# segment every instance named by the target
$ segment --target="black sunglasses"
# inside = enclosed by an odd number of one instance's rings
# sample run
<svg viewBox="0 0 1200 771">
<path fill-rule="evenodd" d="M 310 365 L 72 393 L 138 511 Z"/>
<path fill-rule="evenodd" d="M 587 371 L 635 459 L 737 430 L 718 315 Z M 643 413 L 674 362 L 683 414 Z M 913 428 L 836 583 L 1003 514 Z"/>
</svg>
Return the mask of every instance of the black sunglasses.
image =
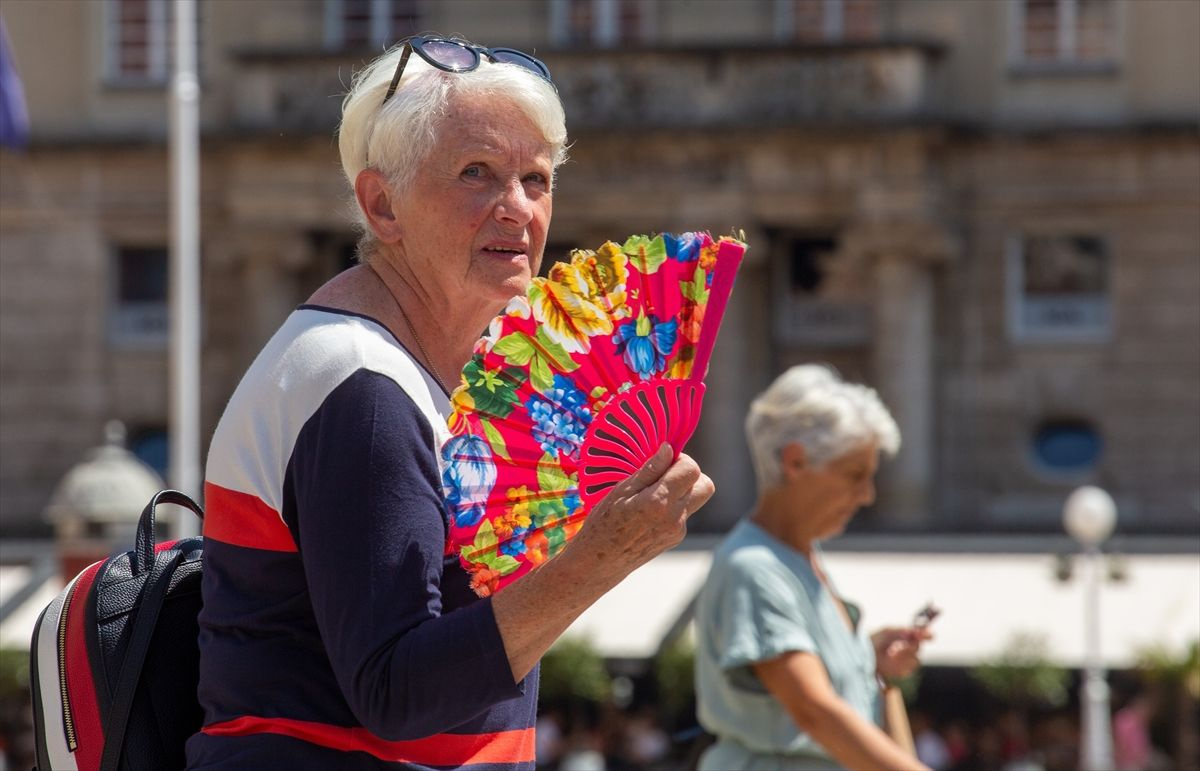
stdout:
<svg viewBox="0 0 1200 771">
<path fill-rule="evenodd" d="M 459 73 L 475 70 L 480 64 L 482 54 L 494 62 L 515 64 L 533 72 L 553 85 L 547 66 L 541 61 L 523 52 L 507 48 L 490 49 L 472 45 L 462 41 L 435 37 L 415 36 L 405 40 L 405 47 L 382 104 L 386 104 L 396 91 L 408 59 L 414 51 L 431 66 L 446 72 Z"/>
</svg>

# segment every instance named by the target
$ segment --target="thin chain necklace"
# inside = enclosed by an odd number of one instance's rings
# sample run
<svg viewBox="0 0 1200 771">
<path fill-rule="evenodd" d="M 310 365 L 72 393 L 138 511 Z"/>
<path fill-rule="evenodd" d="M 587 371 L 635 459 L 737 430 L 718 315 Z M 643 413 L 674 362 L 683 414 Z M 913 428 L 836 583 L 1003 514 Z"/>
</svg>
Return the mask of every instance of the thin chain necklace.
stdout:
<svg viewBox="0 0 1200 771">
<path fill-rule="evenodd" d="M 428 352 L 422 342 L 413 323 L 396 296 L 389 289 L 400 313 L 407 325 L 423 357 L 429 371 L 435 380 L 445 393 L 449 394 L 450 390 L 438 372 Z"/>
</svg>

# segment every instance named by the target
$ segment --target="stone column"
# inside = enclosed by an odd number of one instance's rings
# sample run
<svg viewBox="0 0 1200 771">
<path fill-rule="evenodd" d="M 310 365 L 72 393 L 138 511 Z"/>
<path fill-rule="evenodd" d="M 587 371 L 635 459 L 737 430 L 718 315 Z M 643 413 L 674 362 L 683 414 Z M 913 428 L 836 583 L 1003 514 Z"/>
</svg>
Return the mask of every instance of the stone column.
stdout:
<svg viewBox="0 0 1200 771">
<path fill-rule="evenodd" d="M 889 523 L 906 527 L 917 527 L 929 521 L 929 488 L 932 480 L 934 415 L 932 406 L 933 384 L 932 277 L 928 268 L 901 255 L 880 255 L 876 262 L 875 332 L 872 353 L 872 366 L 878 391 L 899 425 L 901 436 L 901 452 L 881 467 L 881 486 L 886 494 L 886 510 L 880 513 Z"/>
<path fill-rule="evenodd" d="M 873 381 L 869 385 L 875 387 L 896 421 L 902 436 L 898 457 L 882 462 L 879 475 L 879 521 L 888 525 L 915 530 L 931 522 L 930 496 L 936 454 L 934 438 L 937 418 L 934 403 L 934 270 L 953 253 L 952 240 L 942 228 L 927 222 L 911 221 L 856 227 L 843 240 L 843 248 L 861 259 L 870 259 L 874 267 L 874 332 L 872 348 Z"/>
<path fill-rule="evenodd" d="M 716 484 L 719 493 L 695 517 L 693 527 L 698 532 L 725 532 L 750 509 L 756 497 L 756 483 L 744 436 L 745 415 L 751 400 L 770 382 L 771 338 L 769 308 L 769 242 L 764 232 L 747 232 L 749 248 L 739 272 L 730 302 L 723 319 L 706 380 L 706 395 L 700 427 L 687 449 Z"/>
<path fill-rule="evenodd" d="M 292 310 L 307 298 L 300 297 L 299 271 L 310 264 L 313 258 L 313 244 L 300 233 L 282 232 L 245 234 L 239 241 L 238 247 L 244 266 L 244 284 L 242 288 L 247 304 L 248 323 L 244 342 L 255 354 L 276 331 Z"/>
</svg>

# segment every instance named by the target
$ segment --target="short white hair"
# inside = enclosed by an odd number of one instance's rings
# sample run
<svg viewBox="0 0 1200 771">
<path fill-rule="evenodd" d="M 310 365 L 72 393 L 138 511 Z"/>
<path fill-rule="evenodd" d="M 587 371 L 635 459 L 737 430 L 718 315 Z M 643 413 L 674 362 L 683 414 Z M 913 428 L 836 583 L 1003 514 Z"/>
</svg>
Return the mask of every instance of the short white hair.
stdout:
<svg viewBox="0 0 1200 771">
<path fill-rule="evenodd" d="M 835 371 L 823 365 L 800 365 L 788 369 L 752 402 L 745 423 L 745 430 L 760 490 L 772 489 L 782 481 L 781 457 L 782 449 L 793 442 L 804 446 L 807 461 L 816 468 L 874 442 L 885 455 L 892 456 L 899 450 L 900 432 L 893 418 L 874 390 L 866 386 L 843 381 Z"/>
<path fill-rule="evenodd" d="M 404 193 L 435 143 L 452 97 L 463 95 L 500 96 L 512 102 L 538 128 L 551 148 L 554 170 L 565 161 L 567 136 L 563 106 L 553 85 L 535 73 L 517 64 L 494 62 L 481 55 L 480 67 L 465 73 L 448 73 L 428 65 L 417 53 L 411 54 L 397 89 L 385 105 L 383 100 L 405 46 L 402 42 L 388 50 L 355 75 L 342 104 L 342 116 L 338 132 L 340 158 L 344 174 L 352 189 L 358 174 L 368 167 L 381 171 L 398 191 Z M 364 215 L 356 204 L 352 210 L 364 237 L 360 241 L 359 257 L 368 256 L 375 243 Z"/>
</svg>

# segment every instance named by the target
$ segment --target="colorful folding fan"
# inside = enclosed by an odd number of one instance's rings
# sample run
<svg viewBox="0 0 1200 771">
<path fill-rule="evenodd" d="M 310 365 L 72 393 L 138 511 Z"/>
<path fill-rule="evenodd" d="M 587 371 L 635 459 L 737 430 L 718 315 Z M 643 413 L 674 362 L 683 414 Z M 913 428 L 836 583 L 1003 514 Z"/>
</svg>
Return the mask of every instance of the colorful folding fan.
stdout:
<svg viewBox="0 0 1200 771">
<path fill-rule="evenodd" d="M 616 484 L 633 473 L 666 441 L 679 453 L 698 425 L 708 361 L 745 247 L 743 241 L 727 236 L 715 241 L 706 233 L 631 237 L 622 245 L 608 242 L 595 251 L 575 250 L 569 262 L 553 265 L 547 278 L 535 279 L 524 297 L 515 297 L 480 340 L 452 398 L 451 437 L 442 448 L 444 492 L 451 517 L 447 554 L 455 553 L 472 575 L 472 589 L 486 597 L 558 553 L 581 525 L 588 512 Z"/>
</svg>

